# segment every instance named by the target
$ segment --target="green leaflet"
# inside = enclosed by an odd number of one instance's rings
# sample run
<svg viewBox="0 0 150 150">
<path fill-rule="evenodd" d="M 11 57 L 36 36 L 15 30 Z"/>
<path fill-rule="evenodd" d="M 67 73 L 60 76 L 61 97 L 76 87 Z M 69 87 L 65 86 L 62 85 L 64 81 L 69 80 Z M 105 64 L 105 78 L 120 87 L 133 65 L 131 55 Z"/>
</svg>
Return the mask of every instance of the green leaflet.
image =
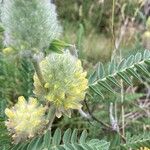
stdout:
<svg viewBox="0 0 150 150">
<path fill-rule="evenodd" d="M 150 133 L 142 133 L 144 134 L 137 135 L 131 136 L 133 137 L 128 137 L 127 140 L 126 144 L 123 144 L 122 147 L 126 150 L 130 149 L 128 148 L 133 148 L 131 149 L 136 150 L 140 148 L 141 147 L 146 147 L 150 148 Z"/>
<path fill-rule="evenodd" d="M 53 136 L 51 136 L 50 131 L 47 131 L 43 136 L 32 139 L 32 141 L 18 144 L 14 146 L 11 150 L 81 150 L 96 150 L 94 149 L 101 150 L 99 149 L 105 150 L 109 150 L 109 147 L 110 143 L 104 140 L 93 139 L 91 140 L 87 140 L 87 131 L 85 130 L 81 133 L 80 137 L 79 137 L 77 129 L 74 129 L 73 132 L 69 129 L 66 130 L 62 136 L 62 134 L 60 129 L 56 129 Z"/>
<path fill-rule="evenodd" d="M 101 88 L 99 87 L 102 87 L 107 91 L 114 93 L 115 93 L 115 89 L 114 86 L 121 88 L 120 87 L 120 79 L 122 79 L 126 84 L 131 85 L 132 85 L 132 82 L 130 78 L 131 76 L 141 81 L 141 76 L 140 78 L 141 74 L 143 78 L 143 74 L 144 76 L 149 77 L 150 75 L 148 68 L 150 65 L 150 51 L 146 50 L 145 50 L 143 54 L 142 53 L 138 53 L 134 55 L 132 55 L 127 58 L 120 61 L 120 63 L 116 63 L 115 60 L 112 60 L 109 65 L 108 71 L 104 69 L 104 67 L 102 63 L 99 63 L 97 69 L 91 77 L 90 76 L 89 88 L 93 90 L 90 90 L 96 94 L 101 95 L 102 95 Z M 95 75 L 95 72 L 97 72 L 97 75 Z M 105 73 L 108 72 L 107 74 Z M 113 85 L 113 89 L 112 87 Z"/>
<path fill-rule="evenodd" d="M 66 48 L 71 46 L 71 45 L 67 43 L 66 43 L 63 41 L 57 39 L 53 40 L 50 44 L 49 49 L 48 47 L 47 52 L 50 51 L 56 52 L 59 53 L 63 53 L 65 47 Z"/>
</svg>

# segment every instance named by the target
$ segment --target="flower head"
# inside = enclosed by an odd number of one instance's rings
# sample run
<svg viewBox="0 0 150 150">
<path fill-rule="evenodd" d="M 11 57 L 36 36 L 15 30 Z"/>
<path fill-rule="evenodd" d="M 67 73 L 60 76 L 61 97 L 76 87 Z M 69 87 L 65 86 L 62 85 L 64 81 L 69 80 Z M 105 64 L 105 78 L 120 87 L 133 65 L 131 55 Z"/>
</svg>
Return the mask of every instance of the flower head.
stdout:
<svg viewBox="0 0 150 150">
<path fill-rule="evenodd" d="M 26 139 L 32 137 L 44 129 L 44 126 L 47 122 L 45 118 L 44 119 L 45 111 L 46 109 L 42 106 L 38 106 L 38 103 L 36 99 L 31 97 L 28 102 L 25 100 L 23 96 L 22 96 L 18 98 L 18 102 L 15 106 L 10 109 L 6 108 L 5 111 L 6 116 L 7 114 L 8 120 L 7 122 L 6 120 L 6 125 L 11 134 L 13 134 L 14 141 L 17 143 L 21 140 Z"/>
<path fill-rule="evenodd" d="M 19 50 L 17 51 L 24 50 L 31 50 L 35 52 L 35 48 L 37 50 L 41 50 L 49 47 L 49 44 L 55 39 L 59 37 L 62 31 L 62 29 L 57 18 L 57 15 L 55 5 L 50 2 L 50 0 L 5 0 L 3 3 L 1 11 L 1 17 L 2 25 L 4 28 L 4 44 L 8 47 L 15 47 L 15 50 Z"/>
<path fill-rule="evenodd" d="M 82 105 L 79 103 L 84 99 L 85 93 L 86 88 L 87 90 L 87 84 L 88 82 L 86 78 L 86 72 L 84 72 L 82 67 L 81 65 L 81 61 L 76 58 L 69 53 L 70 52 L 66 52 L 63 54 L 57 54 L 55 53 L 51 54 L 44 59 L 40 64 L 41 71 L 45 82 L 45 84 L 43 87 L 39 80 L 36 74 L 34 76 L 34 84 L 35 88 L 34 92 L 37 96 L 45 99 L 53 104 L 56 108 L 57 109 L 56 114 L 57 117 L 61 117 L 62 113 L 64 113 L 69 116 L 71 115 L 71 109 L 80 109 Z"/>
</svg>

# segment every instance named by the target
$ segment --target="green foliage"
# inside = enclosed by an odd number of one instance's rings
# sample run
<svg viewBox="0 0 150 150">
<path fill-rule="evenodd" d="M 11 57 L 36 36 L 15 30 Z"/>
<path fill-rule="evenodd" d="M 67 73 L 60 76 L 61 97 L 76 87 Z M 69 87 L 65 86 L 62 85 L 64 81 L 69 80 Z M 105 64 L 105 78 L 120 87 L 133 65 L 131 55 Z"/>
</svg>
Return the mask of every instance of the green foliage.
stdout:
<svg viewBox="0 0 150 150">
<path fill-rule="evenodd" d="M 43 48 L 47 48 L 48 47 L 50 42 L 59 36 L 61 32 L 61 27 L 60 27 L 57 19 L 57 15 L 55 11 L 55 5 L 51 4 L 49 0 L 45 0 L 41 1 L 37 0 L 28 1 L 24 0 L 5 0 L 2 7 L 2 12 L 1 16 L 2 20 L 2 23 L 5 29 L 5 39 L 4 41 L 6 46 L 10 46 L 14 47 L 19 50 L 29 50 L 33 49 L 36 51 L 35 49 L 39 50 L 43 50 Z"/>
<path fill-rule="evenodd" d="M 50 50 L 51 51 L 58 53 L 63 53 L 64 49 L 71 46 L 71 45 L 61 40 L 56 39 L 52 41 L 47 51 L 47 54 Z"/>
<path fill-rule="evenodd" d="M 133 101 L 138 99 L 146 95 L 142 94 L 143 93 L 132 93 L 130 94 L 125 94 L 125 98 L 124 99 L 125 103 L 133 102 Z"/>
<path fill-rule="evenodd" d="M 0 122 L 0 149 L 3 150 L 8 150 L 11 144 L 11 140 L 9 136 L 8 132 L 4 124 L 4 122 Z"/>
<path fill-rule="evenodd" d="M 77 35 L 77 42 L 76 46 L 77 44 L 77 48 L 79 51 L 79 58 L 83 58 L 84 57 L 83 54 L 82 50 L 83 50 L 82 46 L 83 42 L 84 28 L 85 27 L 81 24 L 80 23 L 79 28 Z"/>
<path fill-rule="evenodd" d="M 128 135 L 127 140 L 126 144 L 122 145 L 124 149 L 129 150 L 127 149 L 131 148 L 134 150 L 140 149 L 138 148 L 142 147 L 146 147 L 150 148 L 150 133 L 146 133 L 138 135 L 131 136 L 133 137 L 129 136 Z"/>
<path fill-rule="evenodd" d="M 3 31 L 4 31 L 0 23 L 0 51 L 3 47 Z"/>
<path fill-rule="evenodd" d="M 32 141 L 30 142 L 22 143 L 15 146 L 10 150 L 80 150 L 78 149 L 85 150 L 96 150 L 94 149 L 101 150 L 99 149 L 105 150 L 109 150 L 109 142 L 107 142 L 104 140 L 100 140 L 96 139 L 88 140 L 87 137 L 87 131 L 85 130 L 81 133 L 80 137 L 78 137 L 78 133 L 76 129 L 75 128 L 72 132 L 70 128 L 66 130 L 62 136 L 62 134 L 60 129 L 56 129 L 52 137 L 50 131 L 47 131 L 43 136 L 32 139 Z"/>
<path fill-rule="evenodd" d="M 0 0 L 0 16 L 1 16 L 1 12 L 3 0 Z M 0 18 L 1 21 L 1 17 Z"/>
<path fill-rule="evenodd" d="M 131 82 L 130 76 L 134 77 L 136 79 L 141 80 L 141 75 L 149 78 L 150 76 L 150 75 L 149 71 L 147 67 L 149 66 L 150 62 L 150 52 L 149 50 L 145 50 L 143 55 L 140 53 L 135 54 L 137 55 L 130 55 L 127 59 L 123 59 L 121 62 L 117 63 L 113 59 L 109 65 L 107 72 L 107 75 L 106 72 L 102 63 L 99 63 L 96 71 L 90 76 L 89 81 L 89 87 L 91 91 L 101 96 L 102 97 L 104 97 L 101 91 L 101 88 L 103 88 L 110 92 L 114 93 L 114 90 L 110 85 L 116 86 L 120 88 L 121 87 L 118 79 L 122 79 L 126 84 L 131 85 L 132 85 L 132 80 Z"/>
<path fill-rule="evenodd" d="M 0 75 L 0 99 L 4 101 L 7 101 L 7 103 L 11 104 L 19 97 L 17 96 L 23 95 L 27 98 L 28 96 L 32 95 L 33 85 L 33 74 L 34 72 L 33 67 L 29 59 L 24 58 L 10 57 L 5 56 L 1 54 L 0 55 L 0 68 L 1 66 Z"/>
<path fill-rule="evenodd" d="M 24 51 L 21 59 L 19 54 L 6 56 L 0 53 L 0 149 L 5 150 L 11 149 L 14 150 L 65 150 L 112 150 L 135 149 L 142 147 L 150 147 L 150 133 L 142 134 L 143 126 L 146 126 L 144 130 L 149 132 L 149 119 L 146 118 L 149 110 L 149 96 L 147 90 L 149 90 L 150 64 L 150 51 L 146 50 L 144 54 L 138 53 L 120 61 L 112 60 L 107 67 L 106 65 L 98 62 L 97 68 L 89 78 L 89 90 L 86 94 L 95 101 L 88 101 L 91 112 L 96 119 L 90 117 L 83 119 L 82 115 L 77 117 L 77 111 L 73 112 L 72 118 L 66 118 L 56 119 L 52 127 L 56 128 L 60 127 L 62 130 L 58 129 L 50 131 L 45 131 L 45 134 L 12 146 L 10 137 L 4 123 L 7 118 L 4 113 L 5 108 L 14 105 L 18 96 L 24 95 L 27 98 L 33 94 L 33 79 L 34 69 L 31 60 L 24 56 Z M 94 66 L 89 62 L 105 61 L 112 46 L 110 35 L 113 28 L 118 30 L 118 26 L 127 18 L 138 21 L 145 18 L 141 12 L 137 0 L 129 0 L 115 1 L 114 26 L 111 25 L 112 17 L 112 0 L 106 0 L 102 1 L 94 0 L 68 0 L 55 0 L 59 11 L 60 17 L 69 25 L 65 27 L 70 41 L 76 44 L 79 51 L 79 56 L 81 59 L 86 58 L 83 63 L 86 70 Z M 3 30 L 5 34 L 4 46 L 11 46 L 15 49 L 20 50 L 32 50 L 33 54 L 39 50 L 44 51 L 45 56 L 52 52 L 62 53 L 64 49 L 68 48 L 72 49 L 72 45 L 57 39 L 61 31 L 54 5 L 48 0 L 4 0 L 3 6 L 0 0 L 0 16 L 2 11 L 2 27 L 0 27 L 0 51 L 4 47 L 3 42 Z M 136 92 L 126 92 L 122 95 L 118 92 L 122 87 L 120 80 L 125 81 L 124 91 L 127 86 L 132 86 L 134 82 L 133 79 L 137 79 L 141 82 L 146 81 L 143 85 L 138 87 Z M 109 114 L 113 116 L 114 122 L 119 127 L 119 131 L 114 134 L 112 122 L 110 122 Z M 125 132 L 129 132 L 132 136 L 128 136 L 122 137 L 122 128 L 123 130 L 122 119 L 125 115 Z M 109 111 L 110 102 L 116 102 L 113 109 L 114 117 Z M 77 128 L 81 131 L 86 128 L 89 131 L 88 138 L 86 129 L 78 134 L 76 129 L 71 131 L 70 127 Z M 138 42 L 136 47 L 131 40 L 131 42 L 136 48 L 141 46 L 141 37 L 136 37 Z M 142 117 L 136 120 L 134 117 L 139 112 Z M 133 121 L 126 117 L 128 114 L 132 116 L 133 112 Z M 76 38 L 76 42 L 72 41 L 71 35 Z M 129 21 L 127 26 L 132 26 L 132 22 Z M 107 99 L 101 103 L 101 97 Z M 124 101 L 119 100 L 124 96 Z M 68 34 L 69 26 L 71 33 Z M 122 54 L 126 53 L 124 48 Z M 134 134 L 138 132 L 138 137 Z M 95 35 L 95 32 L 101 31 Z M 85 106 L 83 110 L 87 111 Z M 85 42 L 86 35 L 88 38 Z M 107 139 L 107 141 L 103 140 L 98 139 Z M 133 48 L 129 48 L 131 52 Z M 67 130 L 63 132 L 63 129 Z M 56 66 L 58 70 L 60 69 Z"/>
<path fill-rule="evenodd" d="M 70 22 L 75 24 L 76 25 L 80 24 L 81 23 L 84 25 L 87 32 L 87 35 L 90 30 L 95 30 L 105 33 L 103 34 L 108 34 L 110 35 L 111 28 L 110 23 L 112 15 L 112 5 L 113 1 L 111 0 L 85 0 L 75 0 L 77 1 L 71 0 L 68 1 L 64 0 L 55 0 L 58 7 L 58 13 L 61 18 L 67 22 Z M 140 6 L 140 0 L 123 0 L 119 1 L 115 1 L 115 19 L 114 21 L 116 30 L 119 22 L 126 17 L 132 17 L 134 16 L 139 18 L 140 19 L 144 16 L 139 16 L 143 14 L 142 13 L 139 8 Z"/>
</svg>

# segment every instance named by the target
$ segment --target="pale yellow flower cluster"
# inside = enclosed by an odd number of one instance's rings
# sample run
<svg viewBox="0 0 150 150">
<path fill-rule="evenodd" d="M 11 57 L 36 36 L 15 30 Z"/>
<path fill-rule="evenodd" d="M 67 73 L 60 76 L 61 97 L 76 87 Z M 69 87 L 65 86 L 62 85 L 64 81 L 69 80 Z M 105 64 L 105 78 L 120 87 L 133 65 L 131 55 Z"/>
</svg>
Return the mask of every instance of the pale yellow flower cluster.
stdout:
<svg viewBox="0 0 150 150">
<path fill-rule="evenodd" d="M 58 117 L 61 117 L 63 113 L 70 117 L 72 109 L 81 109 L 82 106 L 80 102 L 84 99 L 86 90 L 88 85 L 88 81 L 86 78 L 86 72 L 84 72 L 80 60 L 71 55 L 68 51 L 63 54 L 58 54 L 54 53 L 48 56 L 41 61 L 40 66 L 42 76 L 44 81 L 44 85 L 40 81 L 36 73 L 35 72 L 34 79 L 34 88 L 35 86 L 34 92 L 36 97 L 38 97 L 38 100 L 44 100 L 44 104 L 50 103 L 51 108 L 53 107 L 56 111 L 55 115 Z M 39 106 L 37 99 L 31 97 L 27 102 L 23 96 L 20 96 L 16 105 L 10 109 L 6 108 L 5 113 L 9 119 L 6 122 L 6 126 L 12 135 L 16 144 L 20 141 L 34 136 L 37 134 L 42 132 L 48 122 L 45 118 L 45 114 L 46 108 L 42 106 Z"/>
<path fill-rule="evenodd" d="M 15 104 L 15 106 L 10 109 L 6 108 L 5 113 L 7 115 L 8 119 L 8 121 L 6 121 L 6 125 L 8 129 L 13 136 L 12 136 L 15 142 L 17 143 L 22 140 L 32 137 L 36 134 L 43 130 L 47 122 L 44 116 L 45 114 L 46 108 L 41 105 L 40 107 L 37 101 L 37 99 L 30 97 L 28 103 L 23 96 L 19 97 L 18 100 L 17 104 Z"/>
<path fill-rule="evenodd" d="M 41 70 L 45 83 L 44 88 L 35 73 L 34 78 L 34 85 L 35 89 L 34 91 L 35 95 L 41 99 L 45 100 L 45 99 L 55 106 L 56 110 L 57 108 L 56 115 L 57 117 L 61 117 L 62 113 L 67 115 L 70 116 L 71 114 L 71 109 L 80 109 L 82 106 L 80 102 L 84 99 L 85 95 L 85 91 L 87 88 L 88 81 L 86 78 L 86 72 L 84 72 L 81 63 L 81 61 L 73 56 L 68 52 L 63 53 L 65 54 L 58 54 L 54 53 L 48 56 L 42 61 L 41 60 L 40 66 Z"/>
</svg>

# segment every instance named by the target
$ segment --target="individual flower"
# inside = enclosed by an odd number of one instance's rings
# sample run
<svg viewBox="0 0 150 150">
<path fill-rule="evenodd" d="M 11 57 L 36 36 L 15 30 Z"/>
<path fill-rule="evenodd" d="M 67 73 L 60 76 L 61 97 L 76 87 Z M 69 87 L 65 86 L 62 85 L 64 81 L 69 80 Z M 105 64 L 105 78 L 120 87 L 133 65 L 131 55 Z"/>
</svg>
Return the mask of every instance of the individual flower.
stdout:
<svg viewBox="0 0 150 150">
<path fill-rule="evenodd" d="M 12 135 L 13 138 L 15 143 L 17 143 L 21 141 L 22 140 L 33 137 L 35 135 L 43 130 L 47 122 L 44 116 L 45 114 L 46 108 L 45 108 L 41 105 L 40 107 L 38 104 L 37 99 L 30 97 L 28 103 L 23 96 L 20 96 L 18 99 L 17 105 L 16 103 L 15 106 L 10 109 L 8 108 L 5 109 L 5 114 L 7 115 L 8 119 L 6 122 L 6 125 L 8 129 Z"/>
<path fill-rule="evenodd" d="M 58 118 L 61 117 L 62 113 L 63 113 L 69 116 L 71 115 L 71 109 L 79 109 L 83 106 L 79 103 L 84 99 L 85 93 L 86 88 L 87 90 L 87 84 L 88 82 L 86 78 L 86 72 L 84 72 L 81 63 L 81 61 L 73 56 L 67 51 L 68 52 L 66 52 L 62 54 L 53 53 L 46 57 L 40 64 L 41 72 L 45 83 L 46 84 L 42 85 L 37 76 L 37 74 L 34 75 L 34 85 L 35 89 L 34 92 L 37 96 L 38 97 L 45 99 L 55 106 L 56 110 L 56 115 Z"/>
<path fill-rule="evenodd" d="M 12 49 L 14 48 L 8 47 L 4 49 L 3 50 L 3 54 L 7 55 L 11 55 L 9 54 L 13 53 L 14 50 Z"/>
</svg>

